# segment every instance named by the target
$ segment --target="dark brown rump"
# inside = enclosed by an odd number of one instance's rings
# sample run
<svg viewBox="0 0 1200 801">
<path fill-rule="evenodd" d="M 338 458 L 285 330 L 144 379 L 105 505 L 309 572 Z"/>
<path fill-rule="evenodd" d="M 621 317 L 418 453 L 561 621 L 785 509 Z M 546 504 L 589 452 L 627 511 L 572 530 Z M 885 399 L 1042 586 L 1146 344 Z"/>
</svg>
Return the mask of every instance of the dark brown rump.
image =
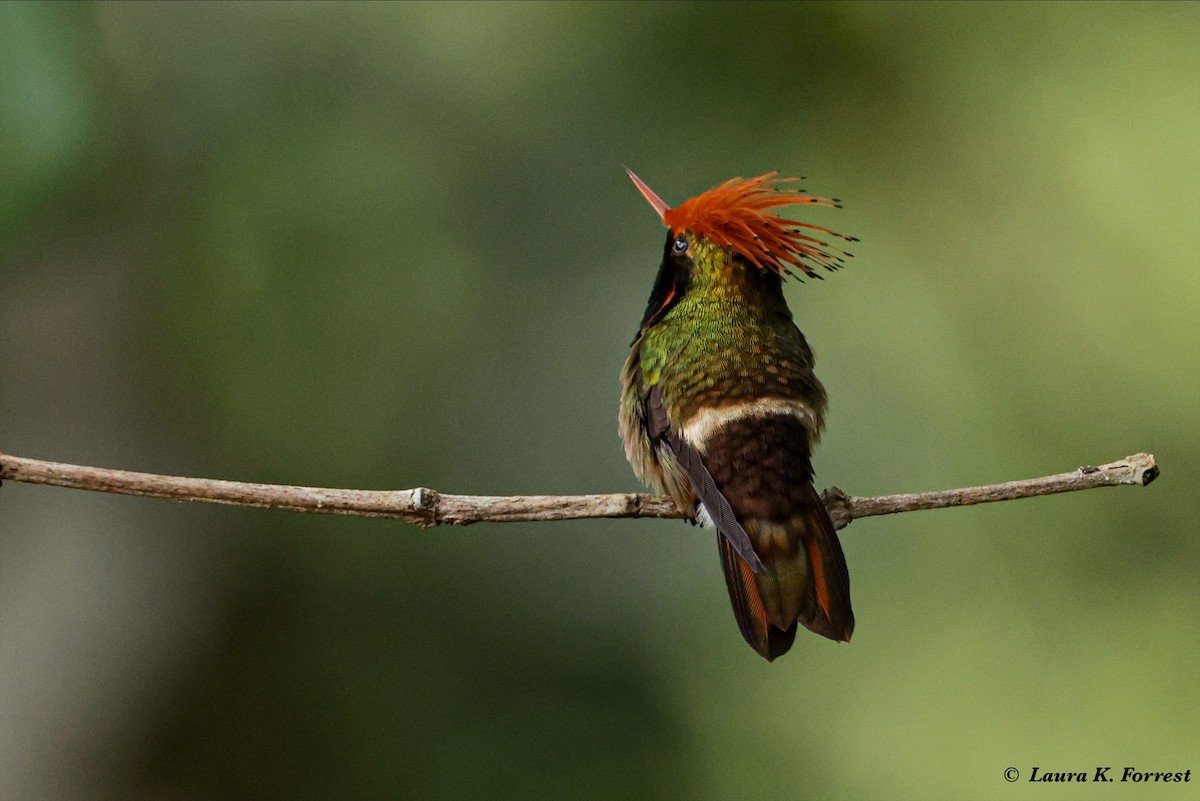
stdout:
<svg viewBox="0 0 1200 801">
<path fill-rule="evenodd" d="M 774 522 L 785 522 L 811 501 L 809 486 L 813 482 L 808 432 L 803 422 L 793 414 L 772 414 L 736 419 L 719 428 L 705 444 L 705 462 L 714 480 L 740 519 L 751 517 Z"/>
</svg>

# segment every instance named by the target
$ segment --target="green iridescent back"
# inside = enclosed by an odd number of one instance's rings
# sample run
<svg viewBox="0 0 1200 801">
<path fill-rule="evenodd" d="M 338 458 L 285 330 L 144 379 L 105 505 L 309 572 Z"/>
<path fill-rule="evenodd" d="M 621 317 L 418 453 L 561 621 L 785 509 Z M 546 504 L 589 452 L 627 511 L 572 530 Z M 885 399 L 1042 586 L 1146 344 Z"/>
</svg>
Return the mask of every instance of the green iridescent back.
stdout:
<svg viewBox="0 0 1200 801">
<path fill-rule="evenodd" d="M 643 335 L 640 344 L 641 377 L 645 388 L 660 383 L 670 418 L 684 423 L 702 409 L 767 398 L 805 401 L 813 411 L 819 428 L 825 405 L 825 392 L 812 373 L 814 359 L 806 341 L 793 322 L 778 276 L 750 265 L 715 246 L 702 241 L 694 244 L 692 283 L 683 298 Z"/>
</svg>

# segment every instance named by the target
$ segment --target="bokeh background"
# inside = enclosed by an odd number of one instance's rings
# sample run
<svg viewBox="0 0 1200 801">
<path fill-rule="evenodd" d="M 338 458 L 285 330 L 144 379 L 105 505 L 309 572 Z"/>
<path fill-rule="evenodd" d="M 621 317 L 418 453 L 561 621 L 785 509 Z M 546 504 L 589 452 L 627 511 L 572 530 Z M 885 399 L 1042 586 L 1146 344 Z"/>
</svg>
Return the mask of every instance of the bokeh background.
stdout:
<svg viewBox="0 0 1200 801">
<path fill-rule="evenodd" d="M 859 625 L 851 646 L 802 635 L 790 655 L 769 666 L 742 644 L 728 606 L 712 534 L 672 521 L 602 521 L 424 530 L 392 522 L 189 505 L 7 483 L 0 491 L 0 797 L 5 799 L 506 798 L 867 799 L 1200 798 L 1200 136 L 1200 4 L 1 4 L 0 9 L 0 449 L 17 455 L 128 469 L 268 482 L 502 494 L 637 490 L 615 432 L 618 373 L 654 278 L 664 233 L 621 169 L 629 164 L 671 203 L 732 177 L 777 168 L 847 202 L 844 210 L 804 210 L 805 218 L 863 238 L 849 269 L 787 290 L 832 398 L 818 479 L 857 494 L 933 489 L 1034 476 L 1151 450 L 1164 471 L 1155 485 L 859 521 L 843 532 Z M 1005 782 L 1004 768 L 1193 770 L 1191 785 L 1035 785 Z"/>
</svg>

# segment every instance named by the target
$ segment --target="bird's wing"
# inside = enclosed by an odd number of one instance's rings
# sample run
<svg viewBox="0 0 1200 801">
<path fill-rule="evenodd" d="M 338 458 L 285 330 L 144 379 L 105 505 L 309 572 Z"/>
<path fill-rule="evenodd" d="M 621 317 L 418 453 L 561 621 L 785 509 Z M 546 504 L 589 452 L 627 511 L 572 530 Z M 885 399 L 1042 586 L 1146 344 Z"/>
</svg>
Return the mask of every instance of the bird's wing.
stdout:
<svg viewBox="0 0 1200 801">
<path fill-rule="evenodd" d="M 755 573 L 762 573 L 766 570 L 748 535 L 736 517 L 726 497 L 721 493 L 698 451 L 692 446 L 676 431 L 671 428 L 669 416 L 663 402 L 661 383 L 651 387 L 646 403 L 646 423 L 650 439 L 669 451 L 689 479 L 693 489 L 718 531 Z"/>
</svg>

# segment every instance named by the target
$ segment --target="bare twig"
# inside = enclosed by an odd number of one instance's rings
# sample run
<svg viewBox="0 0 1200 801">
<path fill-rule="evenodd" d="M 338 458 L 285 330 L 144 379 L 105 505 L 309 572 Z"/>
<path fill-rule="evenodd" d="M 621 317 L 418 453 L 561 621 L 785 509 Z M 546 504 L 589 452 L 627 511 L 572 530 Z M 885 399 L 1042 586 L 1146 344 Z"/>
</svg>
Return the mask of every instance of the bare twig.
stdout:
<svg viewBox="0 0 1200 801">
<path fill-rule="evenodd" d="M 474 496 L 446 494 L 423 488 L 403 490 L 353 490 L 250 483 L 160 475 L 52 462 L 0 454 L 0 479 L 111 493 L 316 513 L 396 518 L 424 526 L 595 518 L 686 518 L 669 498 L 634 493 L 568 496 Z M 848 496 L 835 486 L 825 491 L 823 498 L 838 529 L 857 518 L 919 510 L 984 503 L 1109 486 L 1149 484 L 1159 473 L 1153 455 L 1141 453 L 1098 467 L 1083 467 L 1068 473 L 985 486 L 920 493 L 867 497 Z"/>
</svg>

